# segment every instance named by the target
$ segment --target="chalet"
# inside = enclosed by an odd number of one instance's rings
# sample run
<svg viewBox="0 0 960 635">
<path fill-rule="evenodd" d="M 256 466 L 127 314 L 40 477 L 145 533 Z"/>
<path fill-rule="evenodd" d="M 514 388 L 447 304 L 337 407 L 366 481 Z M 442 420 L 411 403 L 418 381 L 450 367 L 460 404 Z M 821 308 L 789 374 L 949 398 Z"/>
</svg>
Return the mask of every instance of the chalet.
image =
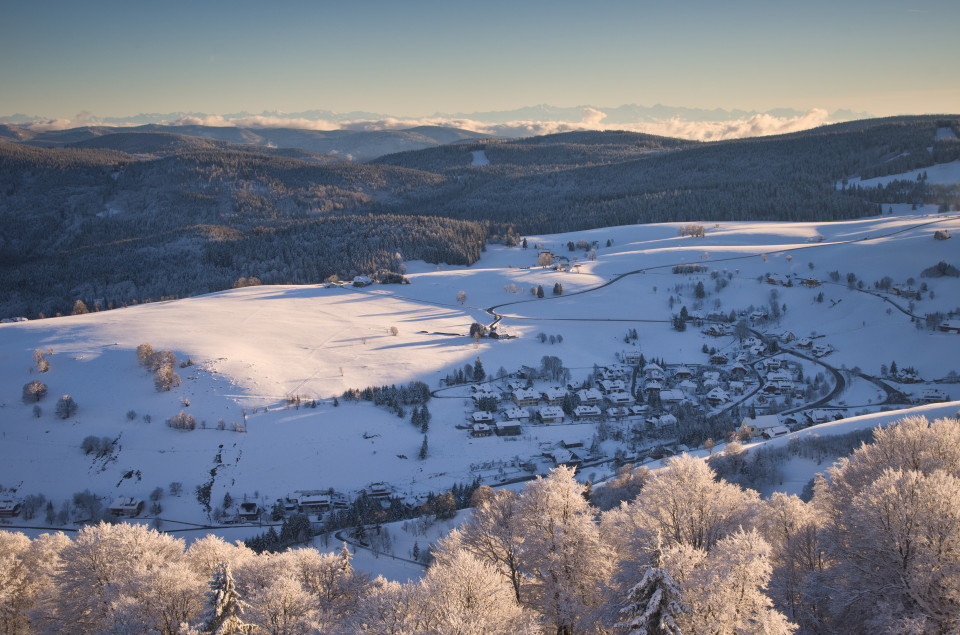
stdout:
<svg viewBox="0 0 960 635">
<path fill-rule="evenodd" d="M 241 521 L 254 521 L 258 520 L 260 512 L 259 505 L 255 502 L 241 502 L 238 507 L 238 516 Z"/>
<path fill-rule="evenodd" d="M 806 416 L 814 423 L 821 423 L 839 420 L 843 419 L 843 412 L 823 409 L 815 409 L 813 410 L 805 411 Z"/>
<path fill-rule="evenodd" d="M 539 404 L 540 398 L 540 393 L 530 389 L 523 388 L 512 391 L 512 399 L 516 406 L 521 407 L 535 406 Z"/>
<path fill-rule="evenodd" d="M 744 418 L 742 421 L 742 427 L 751 429 L 755 435 L 759 435 L 763 433 L 764 430 L 768 430 L 782 425 L 777 415 L 761 415 L 754 419 L 750 418 Z"/>
<path fill-rule="evenodd" d="M 564 399 L 568 394 L 566 390 L 558 387 L 551 387 L 542 392 L 543 399 L 547 404 L 556 406 L 562 404 Z"/>
<path fill-rule="evenodd" d="M 373 483 L 366 489 L 366 493 L 369 498 L 383 500 L 389 498 L 392 492 L 388 485 L 382 482 L 376 482 L 378 483 Z"/>
<path fill-rule="evenodd" d="M 646 416 L 650 409 L 648 405 L 643 404 L 639 405 L 633 405 L 628 408 L 630 415 L 635 417 Z"/>
<path fill-rule="evenodd" d="M 781 416 L 781 423 L 786 426 L 793 428 L 805 427 L 811 425 L 813 422 L 806 413 L 802 412 L 789 414 Z"/>
<path fill-rule="evenodd" d="M 529 419 L 529 411 L 523 408 L 514 406 L 506 409 L 503 411 L 503 415 L 510 421 L 523 421 Z"/>
<path fill-rule="evenodd" d="M 817 278 L 807 277 L 802 280 L 800 284 L 807 287 L 817 287 L 821 286 L 821 283 Z"/>
<path fill-rule="evenodd" d="M 935 403 L 948 401 L 948 397 L 941 390 L 933 388 L 922 389 L 919 395 L 919 400 L 923 403 Z"/>
<path fill-rule="evenodd" d="M 920 295 L 917 290 L 910 286 L 906 285 L 895 285 L 891 288 L 891 292 L 896 295 L 908 298 L 920 299 Z"/>
<path fill-rule="evenodd" d="M 644 367 L 643 372 L 644 378 L 648 380 L 664 381 L 665 377 L 665 372 L 657 363 L 649 363 Z"/>
<path fill-rule="evenodd" d="M 719 385 L 720 383 L 720 373 L 717 371 L 707 371 L 703 373 L 702 377 L 704 388 L 710 389 Z"/>
<path fill-rule="evenodd" d="M 491 413 L 484 411 L 477 411 L 471 415 L 470 419 L 474 425 L 479 424 L 489 424 L 494 422 L 494 417 Z"/>
<path fill-rule="evenodd" d="M 730 396 L 725 391 L 718 387 L 716 387 L 707 394 L 705 398 L 708 404 L 713 407 L 716 407 L 730 401 Z"/>
<path fill-rule="evenodd" d="M 534 379 L 537 377 L 538 373 L 537 369 L 523 364 L 518 372 L 518 376 L 522 379 Z"/>
<path fill-rule="evenodd" d="M 823 357 L 829 354 L 834 350 L 831 345 L 827 344 L 818 344 L 812 347 L 812 351 L 813 355 L 818 358 Z"/>
<path fill-rule="evenodd" d="M 620 421 L 632 415 L 631 414 L 629 407 L 618 406 L 616 407 L 611 407 L 606 409 L 606 413 L 608 418 Z"/>
<path fill-rule="evenodd" d="M 785 331 L 774 336 L 780 341 L 786 343 L 791 343 L 797 339 L 795 334 L 789 331 Z"/>
<path fill-rule="evenodd" d="M 902 383 L 921 383 L 923 380 L 913 368 L 906 368 L 904 369 L 899 369 L 896 375 L 896 380 Z"/>
<path fill-rule="evenodd" d="M 621 358 L 624 363 L 631 365 L 636 365 L 640 363 L 642 357 L 642 353 L 638 350 L 630 350 L 628 351 L 623 351 L 621 354 Z"/>
<path fill-rule="evenodd" d="M 781 390 L 780 386 L 776 383 L 765 383 L 761 390 L 764 394 L 771 395 L 777 395 L 781 394 Z"/>
<path fill-rule="evenodd" d="M 493 429 L 488 425 L 484 423 L 476 423 L 471 426 L 471 433 L 472 437 L 476 438 L 481 437 L 488 437 L 493 435 Z"/>
<path fill-rule="evenodd" d="M 748 373 L 746 366 L 741 362 L 736 362 L 729 371 L 734 377 L 741 378 L 745 377 Z"/>
<path fill-rule="evenodd" d="M 598 386 L 603 393 L 608 394 L 614 392 L 620 392 L 625 391 L 627 387 L 625 383 L 622 379 L 611 379 L 607 380 L 601 380 L 597 382 Z"/>
<path fill-rule="evenodd" d="M 745 390 L 745 386 L 744 382 L 740 381 L 730 381 L 728 385 L 730 391 L 735 394 L 740 395 L 744 394 Z"/>
<path fill-rule="evenodd" d="M 720 353 L 716 353 L 711 355 L 710 359 L 710 363 L 714 365 L 726 365 L 729 360 L 726 354 Z"/>
<path fill-rule="evenodd" d="M 761 339 L 760 339 L 755 336 L 749 336 L 743 340 L 744 347 L 750 348 L 763 343 Z"/>
<path fill-rule="evenodd" d="M 798 347 L 807 349 L 812 348 L 813 344 L 812 339 L 805 337 L 797 339 L 797 345 Z"/>
<path fill-rule="evenodd" d="M 778 275 L 774 274 L 767 277 L 766 280 L 767 283 L 773 285 L 777 285 L 789 287 L 793 286 L 792 280 L 787 276 Z"/>
<path fill-rule="evenodd" d="M 669 406 L 678 405 L 683 402 L 686 398 L 685 394 L 680 389 L 664 389 L 659 392 L 661 403 L 665 406 Z"/>
<path fill-rule="evenodd" d="M 562 448 L 570 450 L 578 448 L 582 448 L 584 444 L 582 441 L 570 441 L 570 442 L 561 439 L 560 443 Z"/>
<path fill-rule="evenodd" d="M 576 392 L 581 404 L 590 405 L 596 405 L 602 403 L 603 399 L 603 395 L 599 390 L 593 389 L 584 389 Z"/>
<path fill-rule="evenodd" d="M 758 322 L 766 320 L 768 317 L 767 311 L 757 310 L 750 314 L 749 319 L 752 322 Z"/>
<path fill-rule="evenodd" d="M 685 366 L 678 366 L 674 371 L 673 375 L 675 379 L 679 381 L 688 379 L 692 379 L 694 375 L 692 370 Z"/>
<path fill-rule="evenodd" d="M 960 320 L 948 320 L 943 322 L 939 325 L 939 329 L 941 332 L 952 333 L 960 334 Z"/>
<path fill-rule="evenodd" d="M 727 335 L 731 333 L 731 330 L 729 326 L 725 324 L 711 324 L 701 330 L 702 333 L 710 336 L 719 337 Z"/>
<path fill-rule="evenodd" d="M 634 397 L 628 392 L 614 392 L 606 395 L 606 400 L 613 405 L 620 406 L 627 406 L 635 403 Z"/>
<path fill-rule="evenodd" d="M 6 499 L 0 499 L 0 518 L 10 518 L 17 517 L 21 510 L 21 502 L 8 498 Z"/>
<path fill-rule="evenodd" d="M 497 436 L 519 436 L 521 433 L 521 427 L 519 424 L 503 423 L 496 423 L 494 429 Z"/>
<path fill-rule="evenodd" d="M 698 387 L 696 382 L 689 380 L 684 380 L 677 384 L 677 388 L 683 391 L 685 394 L 692 395 L 696 393 Z"/>
<path fill-rule="evenodd" d="M 643 389 L 644 393 L 649 395 L 655 393 L 659 393 L 663 388 L 662 382 L 658 380 L 651 379 L 644 382 Z"/>
<path fill-rule="evenodd" d="M 769 372 L 779 370 L 782 366 L 782 360 L 779 358 L 769 358 L 762 361 L 761 364 L 765 370 L 765 371 Z"/>
<path fill-rule="evenodd" d="M 142 512 L 144 505 L 143 500 L 131 497 L 117 497 L 109 507 L 110 513 L 117 517 L 127 517 L 132 518 L 137 516 Z"/>
<path fill-rule="evenodd" d="M 372 278 L 365 276 L 355 276 L 353 279 L 353 287 L 364 287 L 373 284 Z"/>
<path fill-rule="evenodd" d="M 526 382 L 519 380 L 512 380 L 506 383 L 511 392 L 522 389 L 526 388 L 527 386 Z"/>
<path fill-rule="evenodd" d="M 648 428 L 663 433 L 672 432 L 676 427 L 678 420 L 674 415 L 666 414 L 658 417 L 656 416 L 649 417 L 645 420 Z"/>
<path fill-rule="evenodd" d="M 574 410 L 574 415 L 578 420 L 587 421 L 592 421 L 600 419 L 601 411 L 597 405 L 579 405 Z"/>
<path fill-rule="evenodd" d="M 331 497 L 328 491 L 308 491 L 306 492 L 300 492 L 297 499 L 299 511 L 303 513 L 313 513 L 320 514 L 331 510 L 333 506 Z"/>
<path fill-rule="evenodd" d="M 766 374 L 766 380 L 769 382 L 788 382 L 792 383 L 795 377 L 787 370 L 780 369 L 771 371 Z"/>
<path fill-rule="evenodd" d="M 557 467 L 570 467 L 576 470 L 581 466 L 582 460 L 578 454 L 564 448 L 558 448 L 543 455 L 551 459 Z"/>
<path fill-rule="evenodd" d="M 768 439 L 783 436 L 789 433 L 789 429 L 782 425 L 778 425 L 772 427 L 763 429 L 760 433 L 763 438 Z"/>
<path fill-rule="evenodd" d="M 584 380 L 578 381 L 574 380 L 570 380 L 566 385 L 568 392 L 576 392 L 580 390 L 585 389 L 587 382 Z"/>
<path fill-rule="evenodd" d="M 487 398 L 491 398 L 499 402 L 503 395 L 499 391 L 486 386 L 479 387 L 477 386 L 473 386 L 474 390 L 472 397 L 475 402 L 478 402 L 482 399 Z"/>
<path fill-rule="evenodd" d="M 564 411 L 558 406 L 543 406 L 538 409 L 537 414 L 537 418 L 543 423 L 559 423 L 564 421 Z"/>
</svg>

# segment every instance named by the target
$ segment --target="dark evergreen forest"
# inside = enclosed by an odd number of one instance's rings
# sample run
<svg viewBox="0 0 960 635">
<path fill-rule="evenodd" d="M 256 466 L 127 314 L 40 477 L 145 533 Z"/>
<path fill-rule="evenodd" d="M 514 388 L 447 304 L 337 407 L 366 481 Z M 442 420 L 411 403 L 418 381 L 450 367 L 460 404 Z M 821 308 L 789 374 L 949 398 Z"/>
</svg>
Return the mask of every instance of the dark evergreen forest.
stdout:
<svg viewBox="0 0 960 635">
<path fill-rule="evenodd" d="M 455 143 L 384 156 L 364 165 L 313 152 L 306 147 L 268 148 L 158 130 L 85 129 L 40 136 L 9 126 L 0 127 L 0 179 L 0 317 L 67 313 L 79 298 L 92 309 L 228 289 L 240 278 L 256 277 L 266 283 L 313 283 L 381 271 L 402 272 L 404 259 L 465 265 L 475 263 L 488 240 L 510 242 L 525 234 L 558 232 L 641 222 L 747 220 L 834 220 L 878 214 L 881 202 L 936 203 L 947 210 L 960 204 L 958 188 L 897 181 L 884 188 L 836 187 L 846 179 L 898 173 L 960 158 L 960 141 L 954 138 L 935 140 L 937 128 L 951 128 L 960 138 L 960 117 L 923 116 L 850 122 L 783 136 L 704 143 L 622 132 L 575 132 L 517 140 L 475 139 L 452 134 Z M 470 165 L 477 151 L 483 151 L 490 165 Z"/>
</svg>

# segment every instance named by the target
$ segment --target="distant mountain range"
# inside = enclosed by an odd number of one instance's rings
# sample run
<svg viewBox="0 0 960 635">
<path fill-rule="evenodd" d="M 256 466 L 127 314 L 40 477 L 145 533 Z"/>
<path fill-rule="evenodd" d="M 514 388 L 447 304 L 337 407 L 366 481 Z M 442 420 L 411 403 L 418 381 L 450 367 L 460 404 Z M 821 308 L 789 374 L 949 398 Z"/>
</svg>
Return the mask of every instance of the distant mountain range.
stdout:
<svg viewBox="0 0 960 635">
<path fill-rule="evenodd" d="M 218 115 L 196 112 L 148 113 L 119 117 L 103 117 L 89 120 L 90 124 L 122 126 L 154 124 L 174 124 L 178 122 L 217 118 L 227 121 L 259 119 L 323 122 L 338 124 L 390 120 L 468 120 L 481 123 L 498 124 L 521 121 L 546 122 L 580 122 L 585 111 L 602 113 L 604 124 L 629 124 L 664 121 L 674 119 L 695 122 L 720 122 L 740 120 L 763 114 L 781 118 L 793 118 L 803 116 L 806 111 L 789 108 L 778 108 L 765 111 L 717 108 L 713 109 L 691 108 L 658 104 L 647 106 L 632 104 L 609 107 L 582 105 L 571 107 L 560 107 L 544 104 L 508 110 L 446 113 L 438 112 L 431 115 L 402 115 L 364 111 L 337 112 L 329 110 L 315 109 L 298 112 L 265 111 L 261 113 L 240 112 Z M 841 109 L 830 113 L 825 120 L 832 123 L 873 117 L 870 113 Z M 8 116 L 0 116 L 0 123 L 13 124 L 29 124 L 46 120 L 37 115 L 15 114 Z"/>
</svg>

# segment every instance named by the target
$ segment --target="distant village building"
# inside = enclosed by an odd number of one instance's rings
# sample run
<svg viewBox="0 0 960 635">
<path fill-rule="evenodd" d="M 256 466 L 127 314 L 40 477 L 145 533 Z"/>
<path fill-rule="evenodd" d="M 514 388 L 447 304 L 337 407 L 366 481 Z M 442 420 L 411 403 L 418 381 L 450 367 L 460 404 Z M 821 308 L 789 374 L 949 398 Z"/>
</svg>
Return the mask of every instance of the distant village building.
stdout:
<svg viewBox="0 0 960 635">
<path fill-rule="evenodd" d="M 595 405 L 579 405 L 574 410 L 574 415 L 578 420 L 585 421 L 594 421 L 600 419 L 601 411 L 599 407 Z"/>
<path fill-rule="evenodd" d="M 530 416 L 528 410 L 516 406 L 505 409 L 502 414 L 510 421 L 519 421 L 528 420 Z"/>
<path fill-rule="evenodd" d="M 514 390 L 512 394 L 512 399 L 516 406 L 523 407 L 535 406 L 539 404 L 541 394 L 533 389 L 522 389 Z"/>
<path fill-rule="evenodd" d="M 544 423 L 559 423 L 564 421 L 564 411 L 558 406 L 543 406 L 538 409 L 537 416 L 540 421 Z"/>
<path fill-rule="evenodd" d="M 471 434 L 474 438 L 483 437 L 488 437 L 493 435 L 493 429 L 488 425 L 484 423 L 476 423 L 471 426 Z"/>
<path fill-rule="evenodd" d="M 550 405 L 561 405 L 564 399 L 568 394 L 566 390 L 558 387 L 552 387 L 543 391 L 542 395 L 545 402 Z"/>
<path fill-rule="evenodd" d="M 111 514 L 117 517 L 128 517 L 130 518 L 138 516 L 143 510 L 144 502 L 140 499 L 132 497 L 117 497 L 108 508 Z"/>
<path fill-rule="evenodd" d="M 21 505 L 20 501 L 8 498 L 0 499 L 0 518 L 10 518 L 17 517 L 21 510 Z"/>
<path fill-rule="evenodd" d="M 599 390 L 593 389 L 584 389 L 576 392 L 581 404 L 590 405 L 594 405 L 602 403 L 603 399 L 603 395 Z"/>
<path fill-rule="evenodd" d="M 495 426 L 495 432 L 497 436 L 518 436 L 522 433 L 520 424 L 510 423 L 497 423 Z"/>
<path fill-rule="evenodd" d="M 238 510 L 238 515 L 241 521 L 254 521 L 258 520 L 260 511 L 258 504 L 250 501 L 240 503 Z"/>
<path fill-rule="evenodd" d="M 472 414 L 471 417 L 473 424 L 486 424 L 493 423 L 495 419 L 491 413 L 484 411 L 477 411 Z"/>
</svg>

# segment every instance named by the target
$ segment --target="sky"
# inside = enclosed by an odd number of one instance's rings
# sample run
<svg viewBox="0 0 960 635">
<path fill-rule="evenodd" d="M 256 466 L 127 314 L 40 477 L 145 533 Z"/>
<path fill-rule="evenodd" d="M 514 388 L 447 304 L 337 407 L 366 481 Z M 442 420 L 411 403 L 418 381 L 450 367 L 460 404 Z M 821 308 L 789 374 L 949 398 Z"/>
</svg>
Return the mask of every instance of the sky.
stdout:
<svg viewBox="0 0 960 635">
<path fill-rule="evenodd" d="M 754 2 L 603 0 L 588 3 L 557 0 L 460 2 L 455 0 L 263 2 L 232 1 L 146 2 L 3 0 L 0 57 L 0 117 L 18 113 L 71 120 L 172 112 L 229 113 L 296 112 L 319 109 L 341 112 L 366 111 L 404 117 L 510 109 L 537 104 L 607 107 L 631 104 L 762 111 L 783 107 L 803 111 L 848 109 L 877 115 L 960 112 L 960 84 L 958 80 L 960 2 L 945 0 Z"/>
</svg>

